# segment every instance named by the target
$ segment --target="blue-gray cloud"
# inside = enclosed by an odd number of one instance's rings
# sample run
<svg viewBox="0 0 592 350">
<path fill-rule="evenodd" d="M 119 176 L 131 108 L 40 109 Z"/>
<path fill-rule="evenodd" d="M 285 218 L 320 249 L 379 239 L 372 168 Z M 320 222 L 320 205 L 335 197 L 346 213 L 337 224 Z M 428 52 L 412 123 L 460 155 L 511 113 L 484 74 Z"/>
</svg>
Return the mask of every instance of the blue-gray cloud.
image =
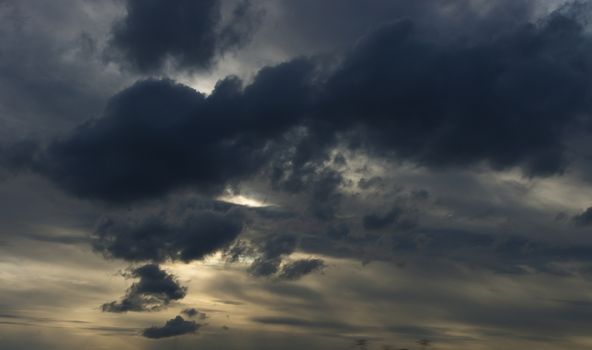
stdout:
<svg viewBox="0 0 592 350">
<path fill-rule="evenodd" d="M 180 335 L 195 333 L 201 326 L 194 321 L 188 321 L 184 320 L 182 316 L 176 316 L 175 318 L 167 321 L 164 326 L 160 327 L 154 326 L 146 329 L 141 333 L 144 337 L 152 339 L 158 339 L 176 336 L 182 336 Z"/>
<path fill-rule="evenodd" d="M 137 268 L 131 269 L 126 276 L 129 278 L 138 278 L 139 280 L 131 285 L 126 294 L 121 300 L 103 304 L 101 308 L 105 312 L 110 312 L 119 313 L 131 311 L 139 312 L 146 311 L 157 311 L 167 306 L 172 302 L 184 298 L 186 294 L 187 288 L 180 285 L 176 278 L 172 275 L 163 270 L 157 264 L 148 264 Z"/>
</svg>

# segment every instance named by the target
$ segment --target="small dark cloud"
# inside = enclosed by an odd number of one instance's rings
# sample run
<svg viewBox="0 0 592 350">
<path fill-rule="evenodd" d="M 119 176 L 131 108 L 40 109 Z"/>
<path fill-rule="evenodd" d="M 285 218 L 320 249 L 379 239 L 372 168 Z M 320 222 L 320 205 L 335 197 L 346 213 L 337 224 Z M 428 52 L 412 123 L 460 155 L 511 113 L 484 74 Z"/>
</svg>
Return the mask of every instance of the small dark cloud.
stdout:
<svg viewBox="0 0 592 350">
<path fill-rule="evenodd" d="M 193 70 L 206 69 L 212 66 L 217 55 L 240 46 L 246 42 L 255 28 L 259 17 L 259 12 L 254 10 L 250 1 L 242 1 L 234 10 L 228 24 L 221 23 L 221 0 L 176 0 L 172 1 L 160 0 L 143 1 L 139 0 L 126 0 L 126 15 L 113 26 L 108 55 L 125 61 L 124 65 L 144 73 L 157 71 L 170 61 L 175 67 Z"/>
<path fill-rule="evenodd" d="M 325 266 L 323 260 L 319 259 L 303 259 L 291 261 L 286 261 L 285 258 L 294 252 L 298 244 L 296 236 L 289 234 L 270 234 L 263 237 L 260 241 L 256 242 L 237 241 L 222 253 L 228 263 L 234 263 L 245 256 L 254 259 L 248 268 L 248 273 L 255 277 L 274 277 L 278 280 L 296 280 L 310 273 L 320 270 Z"/>
<path fill-rule="evenodd" d="M 195 318 L 197 317 L 202 320 L 207 318 L 207 316 L 205 313 L 201 312 L 194 308 L 188 308 L 183 310 L 180 312 L 190 318 Z"/>
<path fill-rule="evenodd" d="M 185 297 L 187 288 L 180 285 L 176 277 L 168 273 L 155 264 L 148 264 L 129 271 L 125 276 L 129 278 L 137 278 L 140 280 L 133 283 L 122 300 L 103 304 L 101 308 L 105 312 L 113 312 L 118 313 L 132 311 L 140 312 L 145 311 L 157 311 L 167 306 L 173 301 L 181 299 Z"/>
<path fill-rule="evenodd" d="M 279 269 L 281 262 L 281 258 L 266 258 L 260 257 L 255 259 L 248 269 L 248 272 L 252 275 L 256 277 L 265 277 L 273 275 L 277 273 Z"/>
<path fill-rule="evenodd" d="M 361 350 L 365 350 L 368 349 L 369 341 L 368 339 L 362 338 L 360 339 L 355 339 L 353 343 L 354 343 L 354 347 L 356 347 Z"/>
<path fill-rule="evenodd" d="M 418 341 L 417 339 L 417 344 L 418 344 L 424 347 L 424 348 L 432 345 L 433 343 L 433 341 L 429 339 L 419 339 Z"/>
<path fill-rule="evenodd" d="M 278 235 L 271 235 L 258 245 L 257 250 L 257 256 L 249 268 L 249 273 L 254 276 L 259 277 L 266 277 L 274 275 L 278 272 L 283 257 L 292 253 L 296 248 L 298 242 L 294 235 L 284 234 Z"/>
<path fill-rule="evenodd" d="M 189 317 L 194 317 L 198 315 L 199 313 L 199 311 L 194 308 L 186 308 L 188 309 L 184 309 L 181 313 Z"/>
<path fill-rule="evenodd" d="M 324 261 L 320 259 L 303 259 L 299 260 L 293 261 L 284 264 L 278 276 L 279 279 L 286 280 L 295 280 L 313 272 L 321 270 L 325 265 Z"/>
<path fill-rule="evenodd" d="M 340 167 L 348 165 L 347 164 L 347 160 L 343 154 L 340 153 L 334 156 L 336 157 L 333 158 L 333 162 L 336 166 Z"/>
<path fill-rule="evenodd" d="M 176 316 L 175 318 L 170 320 L 166 322 L 164 326 L 160 327 L 153 326 L 145 329 L 142 333 L 144 337 L 152 339 L 158 339 L 177 336 L 194 333 L 202 326 L 198 324 L 194 321 L 188 321 L 184 320 L 181 316 Z"/>
</svg>

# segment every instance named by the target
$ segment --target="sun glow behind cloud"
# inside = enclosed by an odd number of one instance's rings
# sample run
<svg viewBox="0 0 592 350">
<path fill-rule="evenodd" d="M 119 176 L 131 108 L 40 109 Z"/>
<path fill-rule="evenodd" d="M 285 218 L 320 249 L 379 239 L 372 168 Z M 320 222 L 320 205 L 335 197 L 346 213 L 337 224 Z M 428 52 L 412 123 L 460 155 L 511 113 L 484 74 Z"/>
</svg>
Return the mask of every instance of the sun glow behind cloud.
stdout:
<svg viewBox="0 0 592 350">
<path fill-rule="evenodd" d="M 260 200 L 242 195 L 226 194 L 217 198 L 218 200 L 234 204 L 250 207 L 258 208 L 271 206 L 271 204 L 265 202 Z"/>
</svg>

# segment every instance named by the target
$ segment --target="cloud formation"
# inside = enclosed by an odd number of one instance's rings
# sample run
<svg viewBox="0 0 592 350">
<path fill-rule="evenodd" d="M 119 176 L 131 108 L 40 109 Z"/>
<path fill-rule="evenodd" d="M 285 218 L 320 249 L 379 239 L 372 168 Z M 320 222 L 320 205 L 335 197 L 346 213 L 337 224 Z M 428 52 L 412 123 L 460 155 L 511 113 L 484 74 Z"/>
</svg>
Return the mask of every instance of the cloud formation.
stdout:
<svg viewBox="0 0 592 350">
<path fill-rule="evenodd" d="M 512 33 L 472 44 L 439 45 L 421 37 L 412 21 L 402 21 L 381 27 L 364 38 L 326 83 L 320 109 L 322 115 L 341 127 L 360 124 L 367 137 L 363 143 L 381 155 L 392 151 L 401 158 L 432 167 L 468 166 L 482 162 L 488 163 L 493 169 L 521 168 L 529 175 L 546 175 L 561 172 L 565 165 L 563 132 L 590 108 L 589 102 L 590 86 L 582 77 L 591 75 L 591 67 L 583 62 L 592 54 L 591 40 L 576 21 L 560 13 L 554 13 L 540 24 L 523 27 Z"/>
<path fill-rule="evenodd" d="M 202 320 L 207 318 L 207 316 L 205 313 L 201 312 L 194 308 L 188 308 L 183 310 L 180 312 L 190 318 L 195 318 L 197 317 Z"/>
<path fill-rule="evenodd" d="M 214 63 L 215 57 L 219 54 L 242 45 L 248 40 L 255 26 L 258 15 L 253 11 L 250 1 L 244 0 L 236 6 L 227 24 L 221 23 L 221 0 L 194 1 L 190 0 L 152 0 L 148 1 L 134 0 L 126 0 L 126 15 L 113 26 L 110 47 L 110 55 L 119 56 L 124 61 L 124 65 L 144 73 L 157 71 L 169 63 L 178 68 L 197 70 L 210 68 Z"/>
<path fill-rule="evenodd" d="M 112 204 L 124 204 L 140 200 L 158 197 L 180 188 L 194 188 L 204 193 L 213 194 L 221 192 L 227 183 L 253 175 L 269 160 L 274 148 L 269 146 L 273 138 L 278 137 L 297 121 L 306 102 L 309 91 L 304 88 L 311 65 L 307 62 L 296 61 L 260 71 L 254 83 L 242 90 L 240 81 L 231 77 L 219 82 L 213 94 L 207 97 L 187 87 L 168 80 L 150 80 L 138 82 L 112 98 L 103 117 L 84 124 L 68 136 L 52 143 L 35 159 L 34 170 L 47 176 L 67 191 L 80 197 L 99 200 Z"/>
<path fill-rule="evenodd" d="M 110 257 L 131 261 L 174 261 L 178 260 L 186 262 L 201 259 L 232 243 L 243 230 L 244 218 L 240 211 L 228 205 L 215 203 L 206 204 L 207 208 L 196 208 L 189 205 L 181 216 L 174 213 L 152 213 L 120 217 L 106 218 L 95 229 L 93 245 L 94 249 Z"/>
<path fill-rule="evenodd" d="M 248 269 L 249 274 L 255 277 L 264 277 L 273 278 L 279 281 L 284 280 L 297 280 L 308 274 L 322 270 L 325 266 L 324 260 L 315 258 L 291 260 L 288 257 L 298 248 L 298 241 L 295 235 L 287 234 L 278 234 L 270 233 L 261 238 L 260 241 L 252 243 L 241 240 L 237 241 L 223 251 L 223 256 L 228 263 L 236 263 L 242 258 L 248 258 L 253 259 Z"/>
<path fill-rule="evenodd" d="M 352 149 L 363 149 L 381 157 L 400 159 L 431 168 L 467 167 L 486 164 L 497 170 L 519 167 L 530 176 L 544 176 L 563 172 L 567 164 L 564 136 L 567 129 L 587 122 L 583 118 L 591 107 L 591 85 L 586 77 L 592 74 L 592 41 L 578 22 L 562 12 L 555 12 L 539 24 L 526 26 L 490 40 L 442 45 L 423 38 L 412 21 L 400 21 L 384 25 L 368 34 L 332 70 L 322 71 L 314 59 L 299 59 L 261 70 L 252 83 L 244 87 L 236 77 L 230 77 L 220 81 L 210 96 L 205 96 L 187 87 L 168 80 L 141 81 L 113 97 L 102 117 L 81 126 L 68 136 L 54 142 L 38 156 L 33 168 L 74 195 L 119 204 L 161 196 L 179 188 L 190 187 L 205 193 L 218 193 L 229 183 L 252 177 L 267 168 L 270 180 L 288 190 L 301 191 L 302 183 L 317 184 L 315 214 L 321 218 L 330 218 L 339 200 L 327 190 L 339 185 L 339 174 L 332 175 L 318 171 L 314 164 L 324 160 L 329 149 L 344 141 Z M 311 177 L 319 181 L 304 181 Z"/>
<path fill-rule="evenodd" d="M 184 320 L 182 316 L 176 316 L 175 318 L 167 321 L 164 326 L 160 327 L 154 326 L 147 328 L 142 332 L 142 335 L 147 338 L 154 339 L 158 339 L 194 333 L 201 327 L 194 321 L 188 321 Z"/>
<path fill-rule="evenodd" d="M 35 0 L 0 1 L 0 131 L 7 136 L 0 146 L 0 255 L 5 255 L 0 295 L 8 312 L 0 317 L 1 348 L 72 348 L 81 342 L 51 346 L 50 337 L 60 340 L 74 328 L 99 335 L 110 334 L 115 347 L 141 347 L 144 339 L 120 336 L 144 329 L 155 314 L 94 315 L 97 297 L 109 301 L 101 309 L 114 313 L 156 311 L 177 305 L 189 290 L 159 264 L 172 264 L 184 282 L 190 271 L 181 264 L 203 260 L 197 278 L 189 282 L 214 328 L 198 337 L 187 337 L 182 343 L 235 349 L 238 337 L 247 348 L 260 348 L 263 335 L 269 348 L 421 348 L 416 339 L 432 339 L 438 347 L 464 349 L 478 343 L 484 348 L 583 348 L 587 331 L 592 248 L 588 230 L 592 222 L 589 156 L 592 55 L 588 2 L 571 3 L 549 13 L 559 1 L 483 0 L 334 0 L 266 1 L 218 0 L 129 0 L 100 2 L 55 0 L 46 6 Z M 206 314 L 189 307 L 170 320 L 144 330 L 144 337 L 157 339 L 196 332 Z M 120 299 L 100 297 L 118 283 L 97 270 L 134 263 L 124 274 L 131 286 Z M 48 299 L 54 311 L 88 310 L 72 321 L 46 318 Z M 255 37 L 258 6 L 267 9 L 269 17 Z M 324 272 L 322 278 L 294 282 L 307 275 Z M 90 255 L 80 246 L 89 242 L 98 254 Z M 220 337 L 224 323 L 236 330 Z M 39 332 L 31 327 L 51 327 L 52 332 Z M 29 134 L 29 142 L 10 143 Z M 205 94 L 192 86 L 209 87 Z M 253 315 L 264 308 L 272 314 Z M 246 271 L 257 279 L 237 275 Z"/>
<path fill-rule="evenodd" d="M 130 270 L 128 274 L 123 275 L 128 278 L 137 278 L 140 280 L 133 283 L 127 291 L 125 296 L 119 301 L 114 301 L 102 305 L 101 309 L 105 312 L 110 312 L 119 313 L 131 311 L 137 312 L 150 311 L 156 311 L 168 306 L 172 302 L 184 298 L 186 294 L 187 288 L 180 285 L 176 277 L 168 273 L 155 264 L 148 264 Z"/>
<path fill-rule="evenodd" d="M 295 280 L 299 279 L 304 276 L 313 272 L 321 270 L 325 265 L 324 261 L 320 259 L 301 259 L 285 263 L 282 267 L 280 272 L 277 278 L 284 280 Z"/>
</svg>

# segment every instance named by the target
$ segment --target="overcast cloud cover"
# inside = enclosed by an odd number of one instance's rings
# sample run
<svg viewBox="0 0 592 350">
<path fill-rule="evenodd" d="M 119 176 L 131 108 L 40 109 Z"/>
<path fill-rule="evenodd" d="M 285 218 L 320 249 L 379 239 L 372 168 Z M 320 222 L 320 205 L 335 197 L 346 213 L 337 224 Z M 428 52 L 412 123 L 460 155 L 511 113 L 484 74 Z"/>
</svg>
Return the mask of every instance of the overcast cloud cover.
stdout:
<svg viewBox="0 0 592 350">
<path fill-rule="evenodd" d="M 589 325 L 592 320 L 592 138 L 592 3 L 586 0 L 366 0 L 81 0 L 0 0 L 0 350 L 31 349 L 278 349 L 592 349 Z"/>
</svg>

